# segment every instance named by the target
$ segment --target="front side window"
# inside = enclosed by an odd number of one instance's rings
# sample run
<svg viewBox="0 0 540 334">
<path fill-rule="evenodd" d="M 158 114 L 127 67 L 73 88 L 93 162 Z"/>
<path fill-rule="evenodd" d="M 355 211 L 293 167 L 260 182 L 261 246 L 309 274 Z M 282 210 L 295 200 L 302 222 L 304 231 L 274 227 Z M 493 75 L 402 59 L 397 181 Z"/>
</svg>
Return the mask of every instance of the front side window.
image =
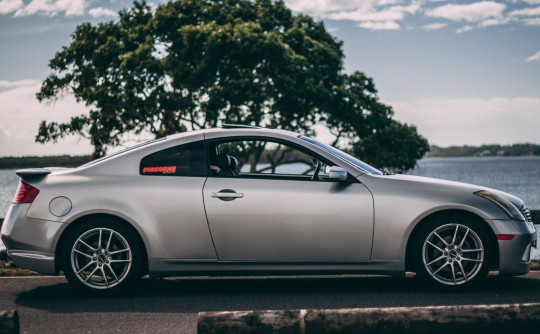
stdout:
<svg viewBox="0 0 540 334">
<path fill-rule="evenodd" d="M 140 167 L 140 175 L 146 175 L 173 176 L 207 176 L 207 164 L 206 159 L 205 146 L 203 141 L 198 141 L 169 148 L 156 152 L 145 157 L 141 160 Z"/>
<path fill-rule="evenodd" d="M 358 159 L 340 150 L 309 137 L 305 136 L 299 136 L 299 138 L 305 141 L 315 145 L 319 147 L 333 155 L 338 157 L 359 168 L 371 174 L 380 175 L 384 174 L 381 171 Z"/>
<path fill-rule="evenodd" d="M 276 141 L 261 139 L 247 139 L 245 140 L 238 140 L 216 143 L 210 146 L 210 168 L 213 175 L 217 176 L 240 177 L 289 177 L 308 180 L 312 179 L 314 174 L 317 173 L 316 179 L 319 180 L 325 177 L 328 163 L 304 151 L 290 145 Z"/>
</svg>

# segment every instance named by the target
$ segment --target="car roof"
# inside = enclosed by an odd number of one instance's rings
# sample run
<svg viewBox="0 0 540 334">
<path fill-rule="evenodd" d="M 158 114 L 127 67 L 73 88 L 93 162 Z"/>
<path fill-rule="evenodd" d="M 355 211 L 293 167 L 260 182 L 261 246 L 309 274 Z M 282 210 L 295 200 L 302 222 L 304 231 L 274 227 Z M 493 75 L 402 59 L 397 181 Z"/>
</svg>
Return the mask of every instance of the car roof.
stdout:
<svg viewBox="0 0 540 334">
<path fill-rule="evenodd" d="M 247 126 L 233 125 L 228 124 L 223 127 L 217 128 L 204 129 L 192 131 L 188 131 L 176 134 L 170 135 L 165 138 L 167 140 L 173 140 L 186 137 L 199 135 L 201 133 L 210 135 L 210 137 L 223 136 L 223 137 L 232 136 L 243 136 L 241 135 L 256 136 L 258 135 L 263 136 L 267 135 L 271 136 L 275 136 L 277 134 L 284 136 L 293 137 L 297 137 L 301 134 L 290 131 L 279 129 L 274 129 L 251 126 Z"/>
<path fill-rule="evenodd" d="M 263 128 L 247 126 L 233 126 L 235 125 L 222 128 L 218 128 L 204 129 L 192 131 L 188 131 L 171 135 L 136 145 L 95 160 L 78 167 L 78 169 L 82 169 L 98 167 L 102 165 L 105 166 L 137 156 L 147 154 L 153 151 L 166 148 L 178 141 L 188 141 L 206 139 L 210 140 L 220 138 L 249 136 L 250 137 L 259 137 L 288 138 L 297 138 L 300 134 L 284 130 Z"/>
<path fill-rule="evenodd" d="M 280 129 L 276 129 L 253 127 L 226 127 L 222 128 L 215 128 L 203 130 L 205 134 L 208 133 L 218 133 L 222 134 L 226 136 L 231 135 L 243 134 L 250 135 L 274 135 L 278 134 L 293 137 L 297 137 L 300 135 L 297 133 Z"/>
</svg>

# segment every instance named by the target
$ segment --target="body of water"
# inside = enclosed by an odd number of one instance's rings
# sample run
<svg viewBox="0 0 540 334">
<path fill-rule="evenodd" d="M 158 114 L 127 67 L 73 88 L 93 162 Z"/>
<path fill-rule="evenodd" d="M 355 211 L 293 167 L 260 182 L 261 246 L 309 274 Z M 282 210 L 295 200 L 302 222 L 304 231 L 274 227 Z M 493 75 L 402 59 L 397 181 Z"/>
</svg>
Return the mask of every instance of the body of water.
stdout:
<svg viewBox="0 0 540 334">
<path fill-rule="evenodd" d="M 15 174 L 15 170 L 0 170 L 0 218 L 4 218 L 8 208 L 12 201 L 16 191 L 18 183 L 19 177 Z"/>
<path fill-rule="evenodd" d="M 426 158 L 419 161 L 416 168 L 407 172 L 407 174 L 437 178 L 474 184 L 497 189 L 512 194 L 521 198 L 530 209 L 540 210 L 540 157 L 465 157 L 461 158 Z"/>
</svg>

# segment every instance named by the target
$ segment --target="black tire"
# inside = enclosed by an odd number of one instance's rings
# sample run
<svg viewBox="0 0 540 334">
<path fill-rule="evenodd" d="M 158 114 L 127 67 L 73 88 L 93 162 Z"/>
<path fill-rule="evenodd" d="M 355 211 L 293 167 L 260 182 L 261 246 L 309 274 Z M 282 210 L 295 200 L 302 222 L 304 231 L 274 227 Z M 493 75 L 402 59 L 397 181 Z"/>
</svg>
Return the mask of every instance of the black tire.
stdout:
<svg viewBox="0 0 540 334">
<path fill-rule="evenodd" d="M 419 230 L 414 239 L 413 254 L 414 267 L 418 278 L 433 288 L 445 291 L 456 291 L 469 289 L 476 286 L 486 278 L 492 263 L 492 256 L 494 249 L 489 231 L 478 221 L 466 216 L 457 215 L 444 217 L 429 221 Z"/>
<path fill-rule="evenodd" d="M 63 270 L 68 281 L 76 288 L 82 292 L 94 296 L 109 296 L 128 291 L 144 273 L 145 253 L 137 235 L 131 228 L 115 220 L 104 218 L 97 218 L 92 220 L 79 223 L 66 237 L 61 254 Z"/>
</svg>

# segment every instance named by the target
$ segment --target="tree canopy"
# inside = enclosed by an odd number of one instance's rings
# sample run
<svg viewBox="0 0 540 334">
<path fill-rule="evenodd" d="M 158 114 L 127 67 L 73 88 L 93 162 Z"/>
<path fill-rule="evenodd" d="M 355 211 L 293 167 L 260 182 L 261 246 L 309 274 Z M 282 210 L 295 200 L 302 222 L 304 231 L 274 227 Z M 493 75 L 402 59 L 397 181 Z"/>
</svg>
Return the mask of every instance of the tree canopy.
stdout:
<svg viewBox="0 0 540 334">
<path fill-rule="evenodd" d="M 56 141 L 66 135 L 75 134 L 87 137 L 95 148 L 94 157 L 104 155 L 108 147 L 120 144 L 125 133 L 152 133 L 156 138 L 188 130 L 218 126 L 223 123 L 238 123 L 291 130 L 313 135 L 316 123 L 327 126 L 336 137 L 335 145 L 344 143 L 362 158 L 391 167 L 411 167 L 428 149 L 427 141 L 417 133 L 415 128 L 394 121 L 392 108 L 380 102 L 372 79 L 359 72 L 344 73 L 342 43 L 328 33 L 322 22 L 317 22 L 308 16 L 293 14 L 282 1 L 266 0 L 181 0 L 160 5 L 154 11 L 144 2 L 135 2 L 131 8 L 121 11 L 117 20 L 95 25 L 84 23 L 77 27 L 68 46 L 62 48 L 50 62 L 51 73 L 46 79 L 37 95 L 38 101 L 51 101 L 70 93 L 89 107 L 89 112 L 72 118 L 67 123 L 42 122 L 36 138 L 38 142 Z M 401 136 L 396 140 L 387 140 L 395 135 Z"/>
</svg>

